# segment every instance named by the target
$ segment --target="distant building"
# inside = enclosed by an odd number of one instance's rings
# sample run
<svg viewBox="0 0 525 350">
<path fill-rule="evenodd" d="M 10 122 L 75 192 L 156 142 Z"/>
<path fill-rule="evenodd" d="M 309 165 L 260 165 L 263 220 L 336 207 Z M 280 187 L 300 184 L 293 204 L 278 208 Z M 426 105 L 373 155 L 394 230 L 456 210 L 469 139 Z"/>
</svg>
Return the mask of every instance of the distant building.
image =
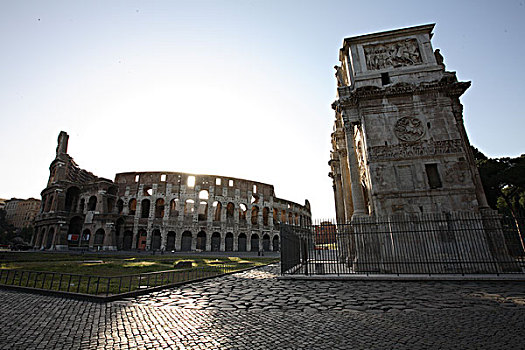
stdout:
<svg viewBox="0 0 525 350">
<path fill-rule="evenodd" d="M 12 199 L 5 201 L 6 221 L 16 227 L 21 228 L 33 226 L 34 220 L 38 213 L 41 205 L 41 201 L 35 198 L 23 199 L 12 198 Z"/>
<path fill-rule="evenodd" d="M 280 246 L 279 222 L 301 225 L 309 224 L 311 219 L 310 203 L 306 200 L 303 205 L 275 197 L 274 186 L 260 182 L 224 176 L 192 174 L 177 172 L 130 172 L 117 174 L 114 181 L 98 177 L 80 168 L 67 153 L 68 136 L 64 131 L 59 134 L 56 156 L 50 166 L 50 175 L 47 186 L 42 192 L 41 211 L 37 217 L 33 244 L 35 248 L 65 250 L 81 247 L 104 250 L 229 251 L 278 251 Z"/>
<path fill-rule="evenodd" d="M 315 232 L 315 244 L 328 244 L 336 242 L 336 234 L 337 230 L 336 225 L 328 221 L 323 221 L 318 225 L 314 226 Z"/>
</svg>

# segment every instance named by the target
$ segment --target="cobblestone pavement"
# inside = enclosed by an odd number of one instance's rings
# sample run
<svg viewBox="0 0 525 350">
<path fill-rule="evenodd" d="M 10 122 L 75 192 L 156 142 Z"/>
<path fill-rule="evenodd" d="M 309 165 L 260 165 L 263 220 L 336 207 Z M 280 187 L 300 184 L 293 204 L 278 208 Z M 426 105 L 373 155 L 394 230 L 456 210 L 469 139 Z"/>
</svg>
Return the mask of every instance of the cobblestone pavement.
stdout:
<svg viewBox="0 0 525 350">
<path fill-rule="evenodd" d="M 525 349 L 525 282 L 412 282 L 300 281 L 276 279 L 276 266 L 258 269 L 158 292 L 128 300 L 103 304 L 0 290 L 0 349 L 233 349 Z"/>
</svg>

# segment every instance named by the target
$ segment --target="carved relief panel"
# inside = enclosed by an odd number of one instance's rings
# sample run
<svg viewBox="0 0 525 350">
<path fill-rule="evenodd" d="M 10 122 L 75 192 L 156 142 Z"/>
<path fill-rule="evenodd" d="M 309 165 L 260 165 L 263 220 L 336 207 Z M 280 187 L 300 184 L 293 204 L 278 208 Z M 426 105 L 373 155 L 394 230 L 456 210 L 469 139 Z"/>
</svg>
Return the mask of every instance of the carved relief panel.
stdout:
<svg viewBox="0 0 525 350">
<path fill-rule="evenodd" d="M 363 47 L 366 59 L 367 70 L 377 70 L 391 67 L 395 68 L 400 67 L 421 64 L 422 60 L 418 44 L 416 39 L 408 39 L 406 40 L 365 46 Z"/>
</svg>

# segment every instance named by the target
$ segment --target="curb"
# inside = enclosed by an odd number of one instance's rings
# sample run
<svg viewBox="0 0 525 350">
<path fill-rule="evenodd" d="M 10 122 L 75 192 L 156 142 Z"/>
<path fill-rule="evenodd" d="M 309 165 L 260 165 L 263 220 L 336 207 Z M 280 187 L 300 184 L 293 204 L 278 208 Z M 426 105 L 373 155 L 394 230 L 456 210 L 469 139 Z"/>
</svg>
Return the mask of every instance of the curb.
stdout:
<svg viewBox="0 0 525 350">
<path fill-rule="evenodd" d="M 104 296 L 95 295 L 80 293 L 76 293 L 61 291 L 41 289 L 22 286 L 8 285 L 0 284 L 0 289 L 19 291 L 41 295 L 67 298 L 102 303 L 106 303 L 130 297 L 133 297 L 161 290 L 211 279 L 259 268 L 267 266 L 272 264 L 267 264 L 265 265 L 255 266 L 248 268 L 211 276 L 205 277 L 179 282 L 164 285 L 150 288 L 137 290 L 129 292 Z"/>
</svg>

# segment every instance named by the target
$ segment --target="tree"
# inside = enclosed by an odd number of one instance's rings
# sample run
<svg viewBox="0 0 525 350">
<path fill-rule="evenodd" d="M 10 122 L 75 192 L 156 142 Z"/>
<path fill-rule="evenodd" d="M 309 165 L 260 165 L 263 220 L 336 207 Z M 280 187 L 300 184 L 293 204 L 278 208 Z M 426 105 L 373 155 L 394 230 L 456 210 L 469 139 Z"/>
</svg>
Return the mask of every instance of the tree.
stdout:
<svg viewBox="0 0 525 350">
<path fill-rule="evenodd" d="M 488 203 L 493 209 L 497 209 L 500 213 L 512 216 L 515 222 L 523 249 L 525 250 L 525 243 L 523 237 L 524 228 L 523 223 L 518 219 L 525 216 L 525 154 L 515 158 L 506 157 L 498 158 L 489 158 L 472 146 L 473 152 L 482 181 Z"/>
</svg>

